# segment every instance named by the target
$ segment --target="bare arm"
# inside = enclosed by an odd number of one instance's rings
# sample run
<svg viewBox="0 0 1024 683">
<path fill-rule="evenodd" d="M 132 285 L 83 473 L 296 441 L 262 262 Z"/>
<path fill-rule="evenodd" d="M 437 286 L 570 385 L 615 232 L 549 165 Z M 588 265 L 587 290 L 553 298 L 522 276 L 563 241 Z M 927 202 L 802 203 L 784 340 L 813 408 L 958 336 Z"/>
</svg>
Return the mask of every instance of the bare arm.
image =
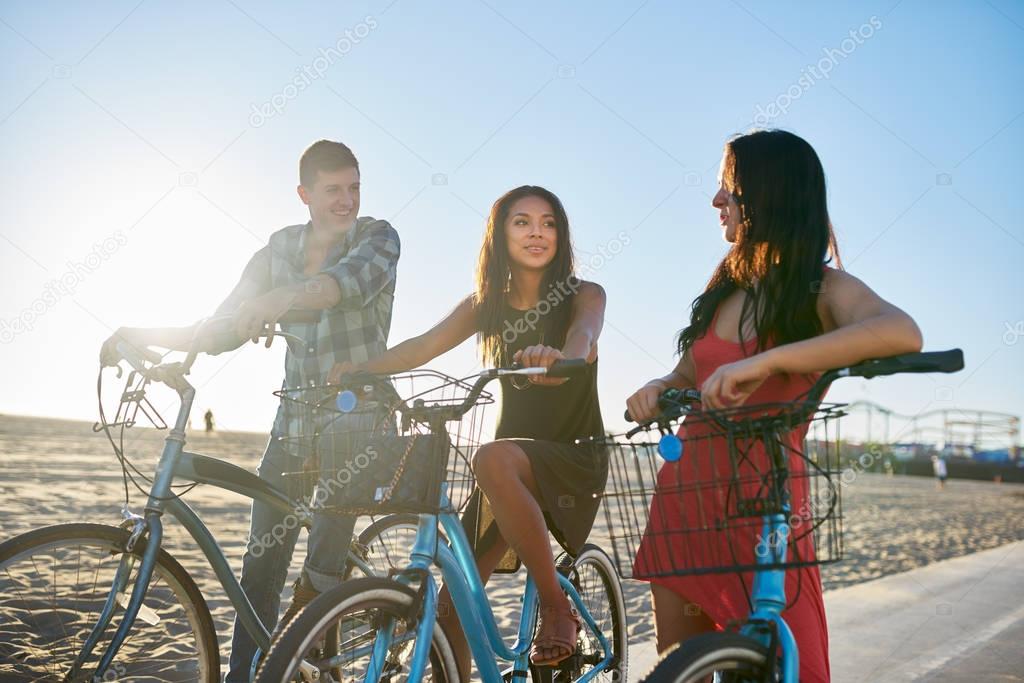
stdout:
<svg viewBox="0 0 1024 683">
<path fill-rule="evenodd" d="M 384 353 L 357 366 L 350 363 L 335 364 L 328 376 L 328 383 L 336 383 L 345 372 L 362 371 L 380 374 L 392 374 L 419 367 L 450 350 L 473 335 L 477 329 L 474 296 L 470 295 L 464 299 L 444 318 L 425 333 L 404 341 Z"/>
<path fill-rule="evenodd" d="M 606 294 L 601 286 L 591 282 L 582 282 L 572 300 L 572 308 L 571 318 L 562 350 L 541 344 L 527 347 L 515 353 L 512 359 L 526 367 L 549 367 L 557 360 L 567 358 L 583 358 L 592 363 L 597 359 L 597 341 L 603 326 L 606 303 Z M 564 383 L 568 379 L 562 378 L 550 378 L 534 375 L 529 378 L 532 383 L 540 385 L 553 386 Z"/>
<path fill-rule="evenodd" d="M 658 406 L 658 399 L 662 393 L 671 388 L 682 389 L 696 387 L 696 370 L 689 349 L 681 357 L 673 370 L 669 373 L 659 378 L 652 379 L 626 399 L 626 408 L 632 418 L 637 421 L 642 421 L 652 419 L 660 413 Z"/>
<path fill-rule="evenodd" d="M 652 379 L 648 384 L 652 384 L 657 386 L 661 392 L 671 388 L 680 389 L 696 387 L 696 369 L 694 365 L 690 351 L 688 349 L 679 360 L 671 372 L 659 378 Z"/>
<path fill-rule="evenodd" d="M 817 337 L 779 346 L 737 362 L 721 366 L 706 380 L 701 389 L 705 405 L 714 408 L 742 404 L 757 387 L 772 374 L 787 373 L 813 373 L 854 364 L 867 359 L 884 357 L 920 351 L 923 343 L 921 332 L 912 318 L 900 309 L 880 297 L 859 279 L 843 271 L 828 270 L 825 277 L 823 293 L 819 296 L 818 311 L 826 331 Z"/>
<path fill-rule="evenodd" d="M 566 334 L 566 339 L 562 349 L 563 356 L 567 358 L 585 358 L 589 362 L 596 360 L 598 338 L 603 328 L 607 297 L 605 291 L 599 284 L 584 281 L 573 301 L 573 317 Z"/>
<path fill-rule="evenodd" d="M 139 350 L 144 346 L 154 346 L 179 351 L 190 350 L 200 322 L 182 327 L 141 328 L 123 327 L 105 341 L 101 349 L 101 363 L 108 365 L 116 364 L 119 359 L 116 349 L 117 343 L 125 342 Z M 234 288 L 215 311 L 214 316 L 225 316 L 235 314 L 245 301 L 264 295 L 270 290 L 270 249 L 264 246 L 251 257 Z M 219 353 L 237 348 L 244 342 L 244 338 L 236 335 L 228 324 L 213 332 L 208 339 L 200 340 L 202 350 L 211 353 Z"/>
<path fill-rule="evenodd" d="M 859 279 L 843 271 L 829 270 L 824 280 L 824 289 L 819 298 L 819 311 L 826 328 L 825 333 L 816 337 L 771 349 L 763 354 L 773 373 L 813 373 L 853 364 L 871 358 L 879 358 L 920 351 L 923 344 L 922 335 L 916 323 L 908 314 L 880 297 Z"/>
</svg>

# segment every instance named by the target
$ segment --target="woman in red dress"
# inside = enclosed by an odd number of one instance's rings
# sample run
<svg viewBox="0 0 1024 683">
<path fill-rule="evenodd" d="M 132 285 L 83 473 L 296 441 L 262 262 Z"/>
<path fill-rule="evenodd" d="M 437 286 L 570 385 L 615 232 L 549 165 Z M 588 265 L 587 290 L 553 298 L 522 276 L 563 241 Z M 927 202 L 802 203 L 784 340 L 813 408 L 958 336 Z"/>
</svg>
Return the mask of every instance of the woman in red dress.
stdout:
<svg viewBox="0 0 1024 683">
<path fill-rule="evenodd" d="M 628 411 L 639 421 L 657 416 L 657 397 L 668 388 L 700 388 L 705 410 L 750 404 L 793 401 L 805 394 L 819 372 L 873 358 L 920 351 L 921 334 L 913 319 L 842 269 L 827 209 L 824 171 L 814 150 L 805 140 L 785 131 L 769 130 L 741 135 L 726 142 L 720 172 L 720 188 L 713 200 L 729 249 L 702 294 L 693 301 L 689 325 L 678 335 L 679 362 L 670 374 L 647 383 L 626 400 Z M 685 639 L 742 620 L 749 612 L 747 590 L 753 577 L 736 573 L 654 577 L 672 566 L 691 566 L 736 553 L 737 564 L 753 560 L 756 534 L 737 542 L 736 534 L 713 531 L 684 537 L 681 531 L 712 524 L 724 505 L 722 498 L 686 490 L 685 480 L 720 478 L 723 441 L 699 423 L 685 426 L 687 451 L 679 462 L 666 464 L 660 472 L 648 528 L 635 561 L 635 576 L 651 582 L 659 652 Z M 800 681 L 829 681 L 827 625 L 817 567 L 787 570 L 786 587 L 790 605 L 782 614 L 794 633 L 800 654 Z M 794 469 L 791 504 L 794 512 L 808 505 L 806 483 Z M 796 544 L 804 558 L 812 552 L 809 534 Z M 789 434 L 794 450 L 800 446 L 806 426 Z M 800 459 L 792 458 L 790 467 L 799 468 Z"/>
</svg>

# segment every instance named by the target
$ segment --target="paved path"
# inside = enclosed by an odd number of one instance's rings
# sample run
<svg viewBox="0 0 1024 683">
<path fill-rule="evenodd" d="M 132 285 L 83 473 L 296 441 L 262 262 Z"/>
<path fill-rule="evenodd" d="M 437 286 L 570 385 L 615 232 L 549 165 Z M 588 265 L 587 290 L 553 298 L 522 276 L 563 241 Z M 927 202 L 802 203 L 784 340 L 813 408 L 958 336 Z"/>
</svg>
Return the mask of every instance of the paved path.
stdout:
<svg viewBox="0 0 1024 683">
<path fill-rule="evenodd" d="M 1024 681 L 1024 542 L 1016 542 L 1001 547 L 935 563 L 920 569 L 825 593 L 825 600 L 829 623 L 833 682 L 842 683 L 913 681 L 957 682 Z M 636 680 L 654 665 L 652 643 L 631 644 L 630 680 Z"/>
</svg>

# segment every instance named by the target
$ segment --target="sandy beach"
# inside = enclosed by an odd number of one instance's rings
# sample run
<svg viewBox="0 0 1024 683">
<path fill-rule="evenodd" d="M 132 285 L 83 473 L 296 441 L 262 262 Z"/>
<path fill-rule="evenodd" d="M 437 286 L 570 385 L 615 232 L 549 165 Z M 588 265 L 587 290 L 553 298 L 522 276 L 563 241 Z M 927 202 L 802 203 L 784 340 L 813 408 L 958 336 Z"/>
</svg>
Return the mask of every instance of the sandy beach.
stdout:
<svg viewBox="0 0 1024 683">
<path fill-rule="evenodd" d="M 826 589 L 844 587 L 1024 539 L 1024 485 L 951 480 L 941 492 L 930 478 L 898 477 L 861 473 L 844 488 L 846 560 L 822 569 Z M 0 415 L 0 540 L 43 525 L 77 521 L 117 524 L 124 495 L 119 467 L 103 434 L 94 434 L 89 423 Z M 214 532 L 233 566 L 238 569 L 248 528 L 249 506 L 242 497 L 208 487 L 197 487 L 186 498 Z M 218 629 L 224 671 L 233 613 L 198 550 L 171 520 L 167 521 L 165 546 L 192 574 L 207 599 Z M 196 431 L 189 434 L 189 450 L 211 455 L 254 470 L 264 447 L 266 436 L 252 433 L 206 433 Z M 625 583 L 631 642 L 648 644 L 654 637 L 646 584 Z M 489 587 L 501 625 L 509 634 L 514 628 L 520 575 L 496 577 Z M 143 472 L 151 472 L 165 434 L 139 428 L 130 436 L 128 453 Z M 601 514 L 591 539 L 600 545 L 608 533 Z M 141 511 L 144 497 L 132 490 L 134 511 Z M 293 565 L 293 574 L 300 563 L 305 543 L 301 539 Z"/>
</svg>

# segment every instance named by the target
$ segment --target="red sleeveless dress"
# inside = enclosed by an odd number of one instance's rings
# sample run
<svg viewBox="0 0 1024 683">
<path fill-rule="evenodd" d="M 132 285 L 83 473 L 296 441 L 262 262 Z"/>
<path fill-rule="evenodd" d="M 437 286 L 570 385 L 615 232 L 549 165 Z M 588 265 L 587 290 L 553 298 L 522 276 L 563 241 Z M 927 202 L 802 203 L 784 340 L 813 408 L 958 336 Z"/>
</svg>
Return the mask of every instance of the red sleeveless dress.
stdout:
<svg viewBox="0 0 1024 683">
<path fill-rule="evenodd" d="M 729 497 L 704 489 L 698 496 L 695 491 L 696 482 L 727 481 L 730 470 L 723 437 L 715 437 L 709 426 L 693 421 L 679 430 L 686 448 L 679 462 L 665 462 L 658 474 L 658 488 L 652 500 L 650 519 L 634 564 L 634 577 L 667 587 L 701 608 L 721 630 L 733 621 L 741 621 L 751 612 L 747 594 L 753 583 L 753 572 L 654 577 L 675 567 L 707 566 L 725 558 L 736 559 L 731 564 L 754 564 L 755 548 L 760 536 L 759 525 L 737 530 L 714 529 L 715 520 L 724 518 Z M 786 596 L 791 606 L 781 614 L 793 632 L 799 649 L 799 678 L 802 683 L 829 681 L 828 634 L 818 566 L 786 570 Z M 722 339 L 714 332 L 717 314 L 705 336 L 695 341 L 691 349 L 698 388 L 718 367 L 755 354 L 756 343 L 753 339 L 743 344 Z M 772 375 L 748 398 L 746 405 L 787 402 L 800 398 L 818 377 L 811 375 Z M 808 480 L 799 476 L 803 469 L 803 460 L 791 456 L 791 510 L 808 509 Z M 797 552 L 804 558 L 813 555 L 811 535 L 792 529 Z M 790 448 L 800 449 L 807 427 L 789 433 Z M 754 461 L 765 455 L 762 447 L 754 446 L 749 456 Z"/>
</svg>

